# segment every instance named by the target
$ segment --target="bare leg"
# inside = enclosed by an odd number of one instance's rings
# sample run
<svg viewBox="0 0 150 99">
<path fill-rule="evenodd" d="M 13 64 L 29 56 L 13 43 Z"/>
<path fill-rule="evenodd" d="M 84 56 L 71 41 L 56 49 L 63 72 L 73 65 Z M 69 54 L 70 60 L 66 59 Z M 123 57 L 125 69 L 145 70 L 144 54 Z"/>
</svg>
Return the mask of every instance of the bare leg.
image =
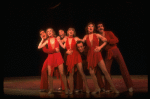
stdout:
<svg viewBox="0 0 150 99">
<path fill-rule="evenodd" d="M 115 87 L 109 74 L 106 68 L 105 64 L 103 60 L 101 60 L 98 64 L 98 65 L 101 69 L 106 79 L 109 83 L 113 89 L 115 93 L 119 93 L 119 92 Z"/>
<path fill-rule="evenodd" d="M 51 94 L 53 91 L 53 77 L 51 75 L 51 66 L 48 65 L 48 78 L 50 89 L 48 93 L 49 94 Z"/>
<path fill-rule="evenodd" d="M 100 89 L 98 85 L 97 79 L 95 75 L 94 69 L 90 68 L 89 67 L 89 71 L 94 83 L 95 87 L 96 87 L 94 92 L 91 93 L 93 94 L 97 94 L 95 93 L 100 92 Z"/>
<path fill-rule="evenodd" d="M 83 63 L 79 63 L 78 62 L 77 67 L 82 77 L 83 81 L 85 84 L 86 89 L 86 93 L 90 93 L 90 92 L 87 81 L 86 77 L 83 71 L 82 64 Z"/>
<path fill-rule="evenodd" d="M 62 78 L 63 84 L 64 82 L 65 89 L 65 93 L 68 94 L 67 82 L 66 77 L 66 75 L 65 77 L 63 70 L 64 72 L 63 68 L 63 64 L 62 64 L 58 66 L 59 72 Z"/>
<path fill-rule="evenodd" d="M 74 80 L 73 82 L 74 78 L 73 80 L 74 71 L 74 67 L 72 70 L 72 73 L 69 73 L 69 80 L 70 90 L 69 94 L 73 94 L 74 85 L 73 84 Z"/>
</svg>

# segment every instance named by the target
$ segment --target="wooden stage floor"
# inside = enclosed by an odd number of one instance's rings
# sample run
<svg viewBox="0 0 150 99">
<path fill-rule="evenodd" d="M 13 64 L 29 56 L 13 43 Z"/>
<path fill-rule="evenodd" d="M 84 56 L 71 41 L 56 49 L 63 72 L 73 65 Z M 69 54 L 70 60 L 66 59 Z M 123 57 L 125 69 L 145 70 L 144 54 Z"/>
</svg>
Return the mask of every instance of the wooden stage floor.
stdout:
<svg viewBox="0 0 150 99">
<path fill-rule="evenodd" d="M 54 93 L 49 95 L 48 96 L 47 92 L 40 92 L 40 76 L 19 77 L 5 77 L 3 81 L 3 93 L 5 97 L 32 97 L 49 98 L 107 98 L 124 97 L 130 98 L 139 97 L 146 97 L 147 94 L 148 96 L 148 75 L 131 75 L 131 76 L 133 83 L 134 87 L 133 85 L 134 92 L 130 93 L 131 92 L 127 92 L 127 89 L 121 75 L 113 75 L 112 78 L 114 83 L 116 87 L 120 92 L 119 94 L 109 93 L 102 92 L 98 94 L 92 95 L 93 94 L 88 94 L 84 93 L 85 89 L 85 87 L 83 84 L 83 92 L 79 93 L 75 93 L 71 95 L 65 95 L 64 91 L 57 91 L 57 90 L 60 86 L 60 80 L 54 77 L 53 83 Z M 88 84 L 91 92 L 95 90 L 94 84 L 90 76 L 87 76 Z"/>
</svg>

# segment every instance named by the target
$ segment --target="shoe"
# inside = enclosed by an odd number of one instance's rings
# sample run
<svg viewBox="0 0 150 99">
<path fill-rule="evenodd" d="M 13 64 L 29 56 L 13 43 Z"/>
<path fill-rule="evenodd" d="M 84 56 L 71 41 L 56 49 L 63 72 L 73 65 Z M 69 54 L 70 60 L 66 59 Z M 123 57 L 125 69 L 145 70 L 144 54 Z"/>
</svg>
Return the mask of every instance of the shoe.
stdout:
<svg viewBox="0 0 150 99">
<path fill-rule="evenodd" d="M 44 89 L 42 89 L 38 91 L 42 92 L 46 92 L 48 90 Z"/>
<path fill-rule="evenodd" d="M 104 92 L 109 93 L 110 93 L 110 90 L 107 90 Z"/>
<path fill-rule="evenodd" d="M 128 89 L 129 92 L 133 92 L 133 88 L 132 87 Z"/>
<path fill-rule="evenodd" d="M 78 93 L 81 91 L 78 89 L 77 89 L 73 92 Z"/>
<path fill-rule="evenodd" d="M 62 88 L 61 87 L 56 90 L 58 91 L 62 91 Z"/>
<path fill-rule="evenodd" d="M 53 90 L 49 90 L 48 94 L 52 94 L 53 92 Z"/>
<path fill-rule="evenodd" d="M 102 90 L 100 91 L 105 92 L 105 89 L 103 88 L 100 89 Z"/>
<path fill-rule="evenodd" d="M 70 95 L 73 94 L 73 91 L 70 91 L 69 93 Z"/>
<path fill-rule="evenodd" d="M 68 94 L 68 89 L 66 89 L 65 92 L 65 94 Z"/>
<path fill-rule="evenodd" d="M 93 92 L 91 93 L 93 94 L 100 93 L 101 89 L 99 89 L 101 88 L 97 89 Z"/>
<path fill-rule="evenodd" d="M 91 93 L 89 92 L 91 91 L 86 91 L 87 94 Z"/>
<path fill-rule="evenodd" d="M 115 90 L 111 93 L 114 93 L 119 94 L 119 91 L 117 90 Z"/>
</svg>

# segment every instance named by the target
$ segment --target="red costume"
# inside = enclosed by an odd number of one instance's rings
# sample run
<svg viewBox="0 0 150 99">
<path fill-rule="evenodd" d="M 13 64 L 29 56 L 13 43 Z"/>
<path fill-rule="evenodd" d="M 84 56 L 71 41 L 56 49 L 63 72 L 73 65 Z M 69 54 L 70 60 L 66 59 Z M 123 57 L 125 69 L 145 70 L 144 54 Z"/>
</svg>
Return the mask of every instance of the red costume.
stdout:
<svg viewBox="0 0 150 99">
<path fill-rule="evenodd" d="M 120 70 L 124 80 L 127 87 L 127 88 L 131 88 L 133 86 L 132 81 L 129 74 L 128 70 L 122 55 L 119 49 L 118 48 L 116 43 L 120 42 L 119 41 L 117 37 L 110 31 L 105 31 L 105 36 L 107 40 L 107 44 L 104 49 L 107 51 L 106 58 L 105 56 L 105 61 L 106 67 L 110 75 L 110 73 L 111 65 L 114 58 L 116 61 L 117 61 L 120 67 Z M 105 89 L 108 90 L 110 89 L 110 86 L 106 79 L 105 80 Z"/>
<path fill-rule="evenodd" d="M 96 46 L 99 46 L 99 42 L 97 37 L 94 33 L 93 36 L 93 43 L 92 41 L 93 45 L 91 45 L 91 42 L 89 40 L 89 35 L 86 39 L 87 46 L 89 47 L 89 48 L 87 56 L 88 68 L 87 68 L 88 70 L 90 66 L 93 70 L 97 65 L 98 63 L 99 62 L 103 59 L 101 53 L 102 52 L 94 52 L 94 48 L 95 50 Z"/>
<path fill-rule="evenodd" d="M 64 63 L 63 59 L 60 52 L 56 53 L 58 52 L 52 54 L 48 54 L 48 65 L 51 66 L 51 77 L 53 74 L 54 68 L 59 66 L 60 65 Z M 50 40 L 48 40 L 48 47 L 51 51 L 51 49 L 54 50 L 56 49 L 54 48 L 59 48 L 59 44 L 56 38 L 55 39 L 55 45 L 53 49 L 50 43 Z"/>
<path fill-rule="evenodd" d="M 54 49 L 52 49 L 51 45 L 49 41 L 48 39 L 48 43 L 49 42 L 48 45 L 48 49 L 45 47 L 43 47 L 43 52 L 48 53 L 48 57 L 47 58 L 44 62 L 41 72 L 41 78 L 40 89 L 48 89 L 48 82 L 47 71 L 47 67 L 49 64 L 52 68 L 51 75 L 53 74 L 54 68 L 55 67 L 56 67 L 61 64 L 63 63 L 63 60 L 61 55 L 59 51 L 59 53 L 55 53 L 55 48 L 58 47 L 59 47 L 59 45 L 56 39 L 55 40 L 55 45 Z M 52 65 L 55 63 L 51 62 L 51 58 L 54 57 L 55 61 L 56 63 L 57 61 L 57 66 L 56 65 Z M 58 74 L 56 76 L 58 77 L 59 76 L 58 73 L 59 72 L 55 73 Z M 54 56 L 55 55 L 57 56 Z"/>
<path fill-rule="evenodd" d="M 81 56 L 80 55 L 76 48 L 76 42 L 74 38 L 72 36 L 71 49 L 68 41 L 68 39 L 67 37 L 66 44 L 66 49 L 69 50 L 69 49 L 73 50 L 73 53 L 71 55 L 67 55 L 67 58 L 66 63 L 68 72 L 70 72 L 71 73 L 73 68 L 75 65 L 76 64 L 82 62 Z"/>
</svg>

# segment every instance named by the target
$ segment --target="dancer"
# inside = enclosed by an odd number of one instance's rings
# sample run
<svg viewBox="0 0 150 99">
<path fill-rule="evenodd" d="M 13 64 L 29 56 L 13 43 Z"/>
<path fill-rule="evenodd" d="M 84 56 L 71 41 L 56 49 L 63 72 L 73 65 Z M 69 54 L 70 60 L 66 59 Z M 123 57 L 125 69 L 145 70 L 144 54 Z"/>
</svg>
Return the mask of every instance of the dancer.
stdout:
<svg viewBox="0 0 150 99">
<path fill-rule="evenodd" d="M 98 65 L 101 69 L 108 82 L 109 82 L 112 87 L 114 92 L 116 93 L 120 93 L 119 92 L 115 87 L 107 70 L 105 66 L 105 64 L 102 57 L 101 53 L 99 51 L 106 45 L 107 41 L 107 39 L 99 34 L 94 33 L 95 26 L 94 24 L 90 22 L 90 24 L 89 22 L 85 29 L 87 33 L 88 34 L 84 36 L 83 41 L 84 43 L 86 40 L 87 45 L 89 48 L 87 56 L 88 66 L 88 68 L 94 82 L 94 84 L 96 88 L 94 92 L 91 93 L 94 94 L 98 92 L 100 92 L 101 89 L 100 89 L 98 85 L 96 76 L 95 75 L 94 69 L 97 65 L 98 63 Z M 104 43 L 100 46 L 99 45 L 99 40 L 97 39 L 101 39 Z"/>
<path fill-rule="evenodd" d="M 66 61 L 66 49 L 63 49 L 60 45 L 60 52 L 64 60 L 64 65 L 63 63 L 64 67 L 64 73 L 66 76 L 67 68 L 67 67 L 65 63 Z M 57 36 L 57 39 L 64 40 L 62 39 L 67 38 L 66 34 L 63 29 L 59 29 L 58 32 L 59 32 L 59 36 Z M 65 90 L 65 88 L 61 77 L 60 75 L 61 85 L 58 89 L 58 91 Z M 69 89 L 68 81 L 67 84 L 67 85 Z M 64 42 L 63 43 L 64 45 Z"/>
<path fill-rule="evenodd" d="M 47 57 L 43 64 L 43 66 L 41 72 L 41 80 L 40 87 L 41 91 L 46 91 L 48 89 L 48 85 L 47 72 L 47 67 L 48 63 L 47 65 L 48 61 L 48 59 Z M 40 30 L 40 36 L 42 40 L 43 38 L 43 43 L 47 40 L 48 36 L 46 34 L 44 30 Z M 44 53 L 48 53 L 46 54 L 52 53 L 52 50 L 50 53 L 50 50 L 45 47 L 42 48 L 42 49 Z"/>
<path fill-rule="evenodd" d="M 43 43 L 42 44 L 43 40 L 43 38 L 39 44 L 38 49 L 44 48 L 43 47 L 47 44 L 48 44 L 48 48 L 53 50 L 55 53 L 51 54 L 48 55 L 48 79 L 50 87 L 50 89 L 48 93 L 49 94 L 51 94 L 53 91 L 53 77 L 52 79 L 53 72 L 55 67 L 58 67 L 59 71 L 60 74 L 64 83 L 65 87 L 65 93 L 68 94 L 67 84 L 66 81 L 66 77 L 63 72 L 63 62 L 64 62 L 61 55 L 59 51 L 59 44 L 56 38 L 53 37 L 55 34 L 54 30 L 52 28 L 48 28 L 46 32 L 47 34 L 50 38 Z"/>
<path fill-rule="evenodd" d="M 122 55 L 118 47 L 117 48 L 117 43 L 119 42 L 118 38 L 110 31 L 104 31 L 104 27 L 102 22 L 99 22 L 97 25 L 97 29 L 100 35 L 104 36 L 104 38 L 105 36 L 107 40 L 107 44 L 104 49 L 105 49 L 107 53 L 106 52 L 105 62 L 107 70 L 109 73 L 110 75 L 111 65 L 114 58 L 118 63 L 119 64 L 121 73 L 127 88 L 128 88 L 129 93 L 130 92 L 133 92 L 133 86 L 132 81 L 130 76 L 126 65 Z M 106 80 L 105 78 L 105 84 L 106 92 L 110 92 L 110 86 L 109 84 Z"/>
<path fill-rule="evenodd" d="M 41 91 L 44 91 L 42 92 L 47 91 L 48 87 L 48 83 L 47 70 L 48 63 L 48 59 L 47 57 L 43 64 L 41 71 L 41 78 L 40 87 Z M 39 31 L 41 39 L 45 39 L 43 41 L 43 44 L 48 38 L 48 37 L 44 30 L 40 30 L 40 33 Z M 42 49 L 44 53 L 51 54 L 56 52 L 52 49 L 48 49 L 48 46 L 44 46 Z M 58 73 L 58 71 L 55 71 L 55 74 L 59 74 Z M 55 75 L 57 76 L 59 75 Z"/>
<path fill-rule="evenodd" d="M 87 60 L 88 47 L 84 45 L 85 44 L 81 41 L 78 41 L 77 43 L 77 47 L 82 59 L 82 65 L 85 71 L 86 69 L 87 71 L 87 66 L 88 64 L 86 60 Z M 101 91 L 105 91 L 104 85 L 102 77 L 101 71 L 98 65 L 97 67 L 96 65 L 95 70 L 97 79 L 99 87 L 101 88 Z M 83 84 L 80 83 L 84 81 L 80 80 L 80 77 L 82 76 L 77 76 L 78 80 L 76 81 L 77 83 L 77 87 L 78 89 L 82 89 L 83 88 Z"/>
<path fill-rule="evenodd" d="M 58 40 L 60 44 L 62 47 L 67 49 L 66 53 L 68 54 L 67 57 L 66 63 L 68 72 L 69 72 L 69 78 L 70 90 L 69 94 L 72 94 L 73 92 L 73 79 L 74 71 L 74 67 L 77 63 L 77 67 L 82 77 L 83 81 L 85 84 L 86 89 L 86 93 L 90 93 L 88 86 L 87 80 L 83 71 L 82 65 L 82 61 L 81 57 L 79 53 L 76 49 L 76 41 L 80 39 L 78 37 L 74 37 L 76 33 L 74 28 L 69 28 L 67 32 L 68 38 L 64 38 L 63 41 L 65 42 L 64 46 L 61 41 L 60 43 L 60 40 Z"/>
</svg>

